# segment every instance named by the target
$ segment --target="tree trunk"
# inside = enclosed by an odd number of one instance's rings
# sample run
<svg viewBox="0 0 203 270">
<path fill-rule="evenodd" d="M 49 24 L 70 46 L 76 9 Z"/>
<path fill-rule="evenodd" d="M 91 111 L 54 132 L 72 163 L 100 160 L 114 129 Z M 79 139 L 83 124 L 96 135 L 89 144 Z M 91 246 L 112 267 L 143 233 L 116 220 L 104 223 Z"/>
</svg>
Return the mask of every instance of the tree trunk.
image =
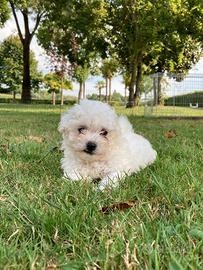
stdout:
<svg viewBox="0 0 203 270">
<path fill-rule="evenodd" d="M 142 75 L 142 63 L 143 62 L 139 61 L 137 67 L 136 85 L 136 87 L 134 95 L 134 102 L 135 106 L 137 106 L 139 102 L 139 99 L 141 91 Z"/>
<path fill-rule="evenodd" d="M 16 91 L 14 89 L 13 94 L 13 101 L 17 100 L 16 99 Z"/>
<path fill-rule="evenodd" d="M 31 88 L 30 71 L 30 41 L 25 39 L 23 45 L 23 77 L 22 92 L 21 99 L 22 103 L 31 103 Z"/>
<path fill-rule="evenodd" d="M 125 84 L 125 88 L 124 101 L 126 105 L 127 97 L 127 86 Z"/>
<path fill-rule="evenodd" d="M 63 76 L 61 79 L 61 106 L 65 105 L 64 104 L 64 100 L 63 89 Z"/>
<path fill-rule="evenodd" d="M 134 90 L 136 82 L 136 69 L 137 71 L 136 61 L 133 61 L 131 71 L 131 76 L 129 88 L 129 94 L 128 101 L 126 105 L 126 108 L 130 108 L 134 107 L 135 103 L 134 102 Z"/>
<path fill-rule="evenodd" d="M 106 82 L 106 90 L 105 101 L 108 102 L 108 78 L 105 78 Z"/>
<path fill-rule="evenodd" d="M 162 94 L 161 91 L 162 93 L 161 84 L 162 77 L 163 75 L 159 73 L 158 72 L 158 76 L 157 81 L 158 79 L 157 84 L 157 104 L 160 105 L 161 103 L 161 98 Z"/>
<path fill-rule="evenodd" d="M 156 81 L 157 77 L 154 77 L 153 80 L 153 90 L 154 96 L 153 105 L 155 105 L 156 107 L 157 103 L 157 90 L 156 83 L 157 79 Z"/>
<path fill-rule="evenodd" d="M 52 92 L 52 103 L 55 107 L 56 101 L 56 94 L 53 90 Z"/>
<path fill-rule="evenodd" d="M 86 97 L 86 93 L 85 82 L 83 82 L 83 92 L 82 90 L 83 94 L 83 99 L 87 98 Z"/>
<path fill-rule="evenodd" d="M 111 85 L 112 81 L 111 82 L 112 78 L 109 78 L 109 103 L 111 100 L 112 93 L 111 89 L 112 83 Z"/>
<path fill-rule="evenodd" d="M 61 106 L 65 105 L 64 104 L 64 100 L 63 89 L 61 87 Z"/>
<path fill-rule="evenodd" d="M 79 88 L 78 99 L 78 103 L 79 103 L 82 97 L 83 89 L 83 83 L 79 83 Z"/>
<path fill-rule="evenodd" d="M 99 101 L 101 101 L 101 88 L 99 88 Z"/>
</svg>

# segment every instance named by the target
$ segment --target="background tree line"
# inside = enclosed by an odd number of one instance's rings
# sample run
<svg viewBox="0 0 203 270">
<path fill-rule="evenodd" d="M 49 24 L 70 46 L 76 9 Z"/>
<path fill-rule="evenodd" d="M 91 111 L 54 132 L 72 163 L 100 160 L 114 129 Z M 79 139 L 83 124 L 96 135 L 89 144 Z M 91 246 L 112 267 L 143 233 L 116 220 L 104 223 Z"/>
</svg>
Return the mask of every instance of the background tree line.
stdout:
<svg viewBox="0 0 203 270">
<path fill-rule="evenodd" d="M 37 37 L 40 44 L 46 51 L 48 55 L 55 55 L 55 57 L 67 57 L 68 75 L 78 81 L 80 86 L 78 98 L 85 96 L 85 83 L 90 74 L 94 75 L 101 73 L 105 79 L 106 95 L 106 101 L 111 100 L 111 81 L 113 76 L 118 73 L 123 74 L 126 89 L 128 89 L 128 98 L 127 107 L 137 106 L 141 92 L 143 75 L 158 72 L 180 72 L 185 74 L 200 58 L 202 51 L 203 27 L 203 0 L 158 0 L 93 0 L 89 1 L 81 0 L 65 0 L 24 1 L 20 0 L 12 1 L 0 0 L 0 25 L 2 26 L 8 18 L 10 13 L 14 17 L 23 49 L 22 102 L 31 102 L 31 78 L 30 65 L 31 61 L 30 46 L 33 37 L 37 32 Z M 18 17 L 19 12 L 23 17 L 25 32 L 24 34 L 20 28 Z M 161 97 L 161 88 L 158 93 Z M 31 30 L 31 19 L 33 26 Z"/>
</svg>

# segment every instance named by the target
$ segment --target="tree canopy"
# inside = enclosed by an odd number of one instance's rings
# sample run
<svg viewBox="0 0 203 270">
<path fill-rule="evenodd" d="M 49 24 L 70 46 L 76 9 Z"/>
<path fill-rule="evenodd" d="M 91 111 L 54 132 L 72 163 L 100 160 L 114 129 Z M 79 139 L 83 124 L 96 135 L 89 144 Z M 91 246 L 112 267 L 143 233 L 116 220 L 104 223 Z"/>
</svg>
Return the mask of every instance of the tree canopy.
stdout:
<svg viewBox="0 0 203 270">
<path fill-rule="evenodd" d="M 1 28 L 4 24 L 9 18 L 9 12 L 10 14 L 9 9 L 7 3 L 7 1 L 5 0 L 0 0 L 0 26 Z"/>
<path fill-rule="evenodd" d="M 52 92 L 59 93 L 61 89 L 62 85 L 62 83 L 61 76 L 59 74 L 55 73 L 47 73 L 44 78 L 44 82 L 47 88 L 48 88 L 48 92 Z M 71 90 L 72 88 L 72 84 L 70 80 L 64 80 L 63 83 L 63 89 L 67 90 Z"/>
<path fill-rule="evenodd" d="M 39 30 L 38 35 L 39 42 L 46 51 L 56 50 L 58 54 L 62 54 L 67 55 L 71 64 L 76 65 L 84 66 L 85 63 L 89 64 L 90 60 L 97 57 L 98 53 L 104 54 L 107 43 L 104 38 L 105 30 L 103 27 L 103 21 L 107 15 L 107 11 L 105 8 L 105 4 L 103 0 L 94 0 L 90 1 L 80 0 L 81 1 L 73 0 L 68 1 L 58 0 L 50 1 L 50 8 L 48 13 Z"/>
<path fill-rule="evenodd" d="M 142 75 L 144 71 L 144 63 L 147 67 L 152 66 L 151 71 L 174 71 L 185 72 L 199 59 L 201 52 L 201 48 L 198 42 L 202 37 L 203 21 L 203 17 L 202 0 L 197 0 L 193 1 L 189 0 L 184 1 L 164 0 L 157 1 L 149 0 L 111 0 L 109 7 L 109 27 L 111 31 L 109 37 L 114 49 L 126 71 L 130 74 L 129 95 L 128 106 L 133 106 L 138 98 L 141 90 L 141 85 Z"/>
<path fill-rule="evenodd" d="M 64 78 L 60 73 L 56 72 L 50 72 L 44 76 L 44 82 L 45 86 L 48 90 L 49 93 L 52 93 L 52 102 L 54 106 L 55 104 L 56 94 L 60 92 L 62 94 L 63 90 L 72 90 L 73 86 L 72 87 L 72 82 L 69 80 Z M 63 99 L 62 95 L 61 97 Z"/>
<path fill-rule="evenodd" d="M 104 89 L 106 85 L 105 82 L 106 81 L 100 80 L 98 82 L 97 80 L 95 87 L 99 92 L 99 99 L 101 102 L 102 91 L 103 87 Z"/>
<path fill-rule="evenodd" d="M 19 35 L 24 48 L 29 44 L 39 25 L 40 26 L 37 36 L 40 43 L 45 50 L 61 57 L 66 57 L 67 61 L 70 63 L 72 74 L 81 84 L 86 71 L 93 73 L 93 68 L 104 59 L 111 59 L 115 56 L 119 64 L 128 76 L 128 86 L 129 90 L 128 107 L 137 105 L 142 88 L 142 79 L 143 75 L 155 72 L 163 72 L 165 71 L 186 73 L 199 59 L 202 51 L 203 33 L 203 0 L 161 0 L 157 1 L 153 0 L 71 0 L 67 1 L 59 0 L 46 0 L 28 1 L 18 0 L 16 1 L 9 1 L 14 18 L 16 19 L 16 10 L 20 11 L 24 17 L 25 36 L 23 36 L 16 20 Z M 33 30 L 30 30 L 28 22 L 29 16 L 34 17 L 35 22 Z M 26 56 L 26 52 L 24 52 L 24 72 L 29 68 Z M 108 79 L 111 86 L 111 79 L 115 71 L 108 75 L 103 76 Z M 113 62 L 112 68 L 116 69 L 117 64 Z M 0 0 L 4 4 L 3 8 L 5 9 L 5 0 Z M 27 88 L 29 88 L 29 80 L 27 80 Z M 7 19 L 1 19 L 2 23 Z"/>
<path fill-rule="evenodd" d="M 111 97 L 112 93 L 111 89 L 112 79 L 118 71 L 119 67 L 117 59 L 114 57 L 110 58 L 106 58 L 102 61 L 101 72 L 103 77 L 105 78 L 106 82 L 106 101 L 111 101 Z"/>
</svg>

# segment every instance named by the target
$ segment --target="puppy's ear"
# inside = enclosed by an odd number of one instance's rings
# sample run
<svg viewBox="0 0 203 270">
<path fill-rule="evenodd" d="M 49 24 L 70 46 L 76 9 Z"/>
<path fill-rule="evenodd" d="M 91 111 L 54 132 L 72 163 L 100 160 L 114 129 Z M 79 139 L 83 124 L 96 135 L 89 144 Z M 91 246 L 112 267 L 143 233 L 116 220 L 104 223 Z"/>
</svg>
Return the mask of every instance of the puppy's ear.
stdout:
<svg viewBox="0 0 203 270">
<path fill-rule="evenodd" d="M 62 114 L 60 123 L 59 124 L 58 131 L 62 133 L 67 133 L 72 129 L 70 128 L 74 125 L 73 124 L 78 117 L 79 106 L 80 105 L 76 104 L 74 106 L 69 109 L 69 110 Z"/>
<path fill-rule="evenodd" d="M 58 127 L 58 131 L 61 133 L 63 133 L 68 132 L 69 128 L 70 115 L 69 113 L 65 113 L 61 116 L 61 120 Z"/>
<path fill-rule="evenodd" d="M 133 132 L 133 129 L 131 124 L 126 116 L 119 116 L 118 119 L 118 125 L 120 129 L 120 131 L 124 133 L 129 132 Z"/>
</svg>

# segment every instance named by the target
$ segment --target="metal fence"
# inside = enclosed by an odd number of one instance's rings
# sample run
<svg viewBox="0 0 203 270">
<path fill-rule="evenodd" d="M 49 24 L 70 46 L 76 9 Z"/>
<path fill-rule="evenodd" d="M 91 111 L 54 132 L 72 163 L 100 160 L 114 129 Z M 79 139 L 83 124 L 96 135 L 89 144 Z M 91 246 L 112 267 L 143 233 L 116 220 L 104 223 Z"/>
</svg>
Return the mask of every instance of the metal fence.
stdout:
<svg viewBox="0 0 203 270">
<path fill-rule="evenodd" d="M 186 75 L 180 74 L 173 74 L 157 73 L 150 76 L 144 80 L 144 96 L 143 94 L 142 99 L 144 106 L 144 116 L 174 116 L 197 117 L 203 117 L 203 74 L 190 74 Z"/>
</svg>

